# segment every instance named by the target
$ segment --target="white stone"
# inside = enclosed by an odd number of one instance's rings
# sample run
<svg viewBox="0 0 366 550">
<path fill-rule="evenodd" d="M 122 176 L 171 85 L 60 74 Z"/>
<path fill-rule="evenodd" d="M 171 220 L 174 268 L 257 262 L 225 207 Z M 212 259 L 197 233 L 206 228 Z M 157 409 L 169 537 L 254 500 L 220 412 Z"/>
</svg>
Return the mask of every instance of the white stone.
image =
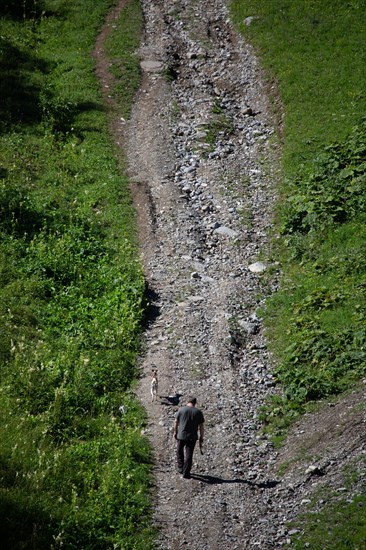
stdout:
<svg viewBox="0 0 366 550">
<path fill-rule="evenodd" d="M 140 63 L 142 70 L 146 71 L 147 72 L 158 72 L 162 70 L 163 68 L 163 63 L 159 62 L 160 61 L 149 60 L 145 60 Z"/>
<path fill-rule="evenodd" d="M 259 273 L 264 272 L 267 268 L 268 267 L 266 263 L 262 262 L 256 262 L 248 266 L 248 269 L 253 273 Z"/>
</svg>

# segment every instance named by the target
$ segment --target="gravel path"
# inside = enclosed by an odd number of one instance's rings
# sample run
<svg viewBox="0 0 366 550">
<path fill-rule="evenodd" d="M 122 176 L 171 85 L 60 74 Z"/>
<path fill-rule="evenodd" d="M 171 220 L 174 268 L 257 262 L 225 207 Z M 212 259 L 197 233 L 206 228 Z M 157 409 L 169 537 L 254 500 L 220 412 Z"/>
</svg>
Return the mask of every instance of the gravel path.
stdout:
<svg viewBox="0 0 366 550">
<path fill-rule="evenodd" d="M 260 273 L 254 273 L 249 269 L 265 246 L 271 221 L 274 194 L 271 174 L 276 150 L 270 146 L 273 129 L 259 69 L 251 51 L 243 45 L 228 23 L 228 14 L 223 2 L 143 2 L 147 30 L 141 49 L 144 78 L 129 128 L 129 150 L 130 172 L 139 203 L 145 205 L 140 222 L 144 264 L 155 316 L 146 333 L 146 353 L 143 369 L 146 376 L 141 386 L 141 398 L 148 409 L 150 421 L 148 432 L 155 448 L 156 462 L 156 522 L 161 528 L 161 548 L 243 548 L 251 543 L 251 524 L 259 519 L 247 513 L 260 492 L 270 493 L 275 484 L 269 477 L 269 444 L 258 434 L 256 420 L 259 406 L 273 384 L 268 368 L 268 356 L 257 311 L 263 292 Z M 164 397 L 182 394 L 180 403 L 193 392 L 206 416 L 205 455 L 195 452 L 194 479 L 188 482 L 175 472 L 174 447 L 171 428 L 176 407 L 164 399 L 149 404 L 149 375 L 153 364 L 159 371 L 159 394 Z"/>
<path fill-rule="evenodd" d="M 271 111 L 261 71 L 253 52 L 232 29 L 225 0 L 142 0 L 146 29 L 140 51 L 143 81 L 134 106 L 131 120 L 124 128 L 132 190 L 139 222 L 141 248 L 151 305 L 141 369 L 142 377 L 138 395 L 148 411 L 149 421 L 147 432 L 155 451 L 155 524 L 160 529 L 159 548 L 172 550 L 188 547 L 194 550 L 278 548 L 291 542 L 286 522 L 306 505 L 308 496 L 334 462 L 330 458 L 314 466 L 310 448 L 308 462 L 279 479 L 277 465 L 292 462 L 298 450 L 295 444 L 289 456 L 283 450 L 280 462 L 278 453 L 260 431 L 258 415 L 265 398 L 275 390 L 259 309 L 266 297 L 277 289 L 278 267 L 268 257 L 268 239 L 273 213 L 279 157 Z M 206 435 L 203 455 L 195 452 L 192 480 L 185 481 L 175 470 L 175 446 L 172 436 L 174 413 L 188 394 L 195 394 L 206 419 Z M 150 373 L 154 364 L 158 370 L 160 397 L 153 403 L 150 398 Z M 104 80 L 102 41 L 99 45 L 99 75 Z M 114 124 L 116 139 L 120 139 L 121 127 Z M 296 426 L 293 437 L 297 437 L 305 431 Z M 306 469 L 319 467 L 323 476 Z M 360 440 L 357 451 L 366 444 Z"/>
</svg>

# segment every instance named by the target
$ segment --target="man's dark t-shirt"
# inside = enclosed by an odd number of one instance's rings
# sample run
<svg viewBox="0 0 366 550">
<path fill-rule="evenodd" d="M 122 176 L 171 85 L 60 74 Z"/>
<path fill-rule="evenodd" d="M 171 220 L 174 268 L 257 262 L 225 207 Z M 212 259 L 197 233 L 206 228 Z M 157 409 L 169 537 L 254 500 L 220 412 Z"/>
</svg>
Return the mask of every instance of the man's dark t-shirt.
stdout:
<svg viewBox="0 0 366 550">
<path fill-rule="evenodd" d="M 202 412 L 197 408 L 188 406 L 184 406 L 177 411 L 176 418 L 178 421 L 178 425 L 177 440 L 197 440 L 198 436 L 197 432 L 198 430 L 198 426 L 204 422 L 204 417 Z"/>
</svg>

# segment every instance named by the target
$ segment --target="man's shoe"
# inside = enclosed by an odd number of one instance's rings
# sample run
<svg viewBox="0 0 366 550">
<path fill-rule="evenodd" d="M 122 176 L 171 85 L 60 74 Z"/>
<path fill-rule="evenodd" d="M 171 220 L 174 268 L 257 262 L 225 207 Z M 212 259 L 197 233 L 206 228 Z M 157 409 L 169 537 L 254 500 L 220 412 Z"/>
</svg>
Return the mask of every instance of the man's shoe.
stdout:
<svg viewBox="0 0 366 550">
<path fill-rule="evenodd" d="M 179 474 L 183 474 L 183 469 L 182 468 L 178 468 L 177 470 Z"/>
<path fill-rule="evenodd" d="M 184 475 L 182 476 L 184 480 L 185 479 L 191 479 L 191 475 L 187 474 L 189 475 Z"/>
</svg>

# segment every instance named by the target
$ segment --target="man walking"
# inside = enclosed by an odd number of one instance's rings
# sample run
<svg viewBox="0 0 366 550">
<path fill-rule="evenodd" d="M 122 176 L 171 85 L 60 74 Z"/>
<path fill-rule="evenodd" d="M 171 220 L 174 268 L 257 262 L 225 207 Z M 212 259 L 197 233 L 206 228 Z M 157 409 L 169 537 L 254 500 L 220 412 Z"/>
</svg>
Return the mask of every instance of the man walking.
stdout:
<svg viewBox="0 0 366 550">
<path fill-rule="evenodd" d="M 178 471 L 183 474 L 183 479 L 191 479 L 190 475 L 193 457 L 193 453 L 198 437 L 198 430 L 200 444 L 202 444 L 204 435 L 204 418 L 203 414 L 196 406 L 197 401 L 195 397 L 190 397 L 187 402 L 187 405 L 180 408 L 177 413 L 173 429 L 173 435 L 177 442 L 177 459 Z"/>
</svg>

